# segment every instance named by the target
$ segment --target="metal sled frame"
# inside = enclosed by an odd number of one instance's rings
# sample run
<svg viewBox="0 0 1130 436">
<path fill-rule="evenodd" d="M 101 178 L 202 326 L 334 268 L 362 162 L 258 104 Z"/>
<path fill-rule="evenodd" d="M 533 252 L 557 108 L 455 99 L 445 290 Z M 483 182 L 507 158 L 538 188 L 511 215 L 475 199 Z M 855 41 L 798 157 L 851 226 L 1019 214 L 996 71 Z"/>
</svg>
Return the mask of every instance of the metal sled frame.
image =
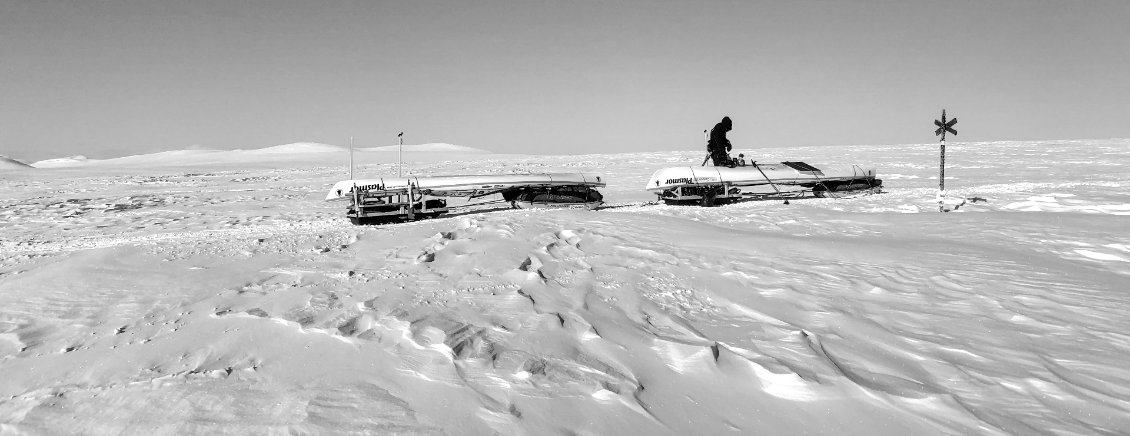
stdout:
<svg viewBox="0 0 1130 436">
<path fill-rule="evenodd" d="M 690 186 L 680 186 L 658 193 L 661 200 L 668 204 L 695 204 L 710 205 L 731 203 L 743 199 L 743 193 L 740 188 L 728 182 L 718 184 Z"/>
<path fill-rule="evenodd" d="M 445 199 L 431 198 L 413 184 L 405 187 L 391 189 L 369 190 L 361 190 L 356 188 L 352 190 L 351 203 L 346 215 L 355 224 L 362 224 L 367 221 L 386 222 L 405 220 L 410 221 L 415 219 L 436 217 L 450 211 Z"/>
<path fill-rule="evenodd" d="M 602 200 L 577 202 L 540 202 L 502 199 L 449 206 L 445 197 L 465 197 L 470 199 L 479 198 L 494 194 L 501 194 L 509 189 L 500 189 L 488 191 L 475 191 L 470 195 L 454 195 L 450 192 L 437 191 L 422 189 L 411 183 L 407 186 L 402 187 L 362 190 L 355 185 L 350 193 L 351 202 L 348 208 L 346 215 L 353 224 L 374 224 L 432 218 L 451 212 L 460 212 L 494 204 L 507 204 L 514 209 L 537 208 L 574 208 L 593 209 L 604 203 Z M 511 189 L 542 189 L 551 191 L 555 189 L 575 185 L 556 185 L 544 184 Z M 575 186 L 592 190 L 592 186 L 581 184 Z"/>
<path fill-rule="evenodd" d="M 742 190 L 741 186 L 764 186 L 762 185 L 738 185 L 728 182 L 687 186 L 678 186 L 657 193 L 660 200 L 669 205 L 695 205 L 710 206 L 734 203 L 744 199 L 789 198 L 802 198 L 810 195 L 817 198 L 836 197 L 844 195 L 881 192 L 882 180 L 876 179 L 855 179 L 846 181 L 839 180 L 824 182 L 780 185 L 780 189 L 775 192 L 750 192 Z"/>
</svg>

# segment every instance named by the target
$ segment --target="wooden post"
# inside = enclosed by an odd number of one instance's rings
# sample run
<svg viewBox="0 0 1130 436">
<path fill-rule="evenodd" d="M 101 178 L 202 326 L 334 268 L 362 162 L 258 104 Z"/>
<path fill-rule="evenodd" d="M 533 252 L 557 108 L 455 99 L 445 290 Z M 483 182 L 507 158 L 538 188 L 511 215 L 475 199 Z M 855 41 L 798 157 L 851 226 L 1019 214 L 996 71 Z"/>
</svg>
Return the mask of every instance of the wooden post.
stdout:
<svg viewBox="0 0 1130 436">
<path fill-rule="evenodd" d="M 939 208 L 939 212 L 944 212 L 944 201 L 945 197 L 944 178 L 945 154 L 946 141 L 942 138 L 940 149 L 939 181 L 938 195 L 937 197 Z"/>
</svg>

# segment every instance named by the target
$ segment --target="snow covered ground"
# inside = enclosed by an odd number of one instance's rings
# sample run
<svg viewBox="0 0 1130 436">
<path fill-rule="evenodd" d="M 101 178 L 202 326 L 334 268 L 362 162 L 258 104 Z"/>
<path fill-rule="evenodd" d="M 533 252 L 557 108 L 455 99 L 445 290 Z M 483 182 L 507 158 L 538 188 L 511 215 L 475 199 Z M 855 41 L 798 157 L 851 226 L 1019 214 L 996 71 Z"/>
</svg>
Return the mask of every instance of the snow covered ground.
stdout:
<svg viewBox="0 0 1130 436">
<path fill-rule="evenodd" d="M 6 165 L 0 177 L 0 434 L 343 433 L 452 434 L 1130 434 L 1130 140 L 949 143 L 946 175 L 951 197 L 978 198 L 949 213 L 936 212 L 937 144 L 756 149 L 758 161 L 802 160 L 816 166 L 858 162 L 878 168 L 886 193 L 854 198 L 753 201 L 713 208 L 655 205 L 642 185 L 656 168 L 701 163 L 704 152 L 672 152 L 571 156 L 512 156 L 456 148 L 405 151 L 406 173 L 423 175 L 585 171 L 603 173 L 609 182 L 604 210 L 502 210 L 385 226 L 355 227 L 344 218 L 344 203 L 321 201 L 332 182 L 345 178 L 345 154 L 312 143 L 263 152 L 198 150 L 104 160 L 71 159 L 51 169 Z M 357 153 L 358 175 L 396 175 L 396 151 L 375 149 Z"/>
</svg>

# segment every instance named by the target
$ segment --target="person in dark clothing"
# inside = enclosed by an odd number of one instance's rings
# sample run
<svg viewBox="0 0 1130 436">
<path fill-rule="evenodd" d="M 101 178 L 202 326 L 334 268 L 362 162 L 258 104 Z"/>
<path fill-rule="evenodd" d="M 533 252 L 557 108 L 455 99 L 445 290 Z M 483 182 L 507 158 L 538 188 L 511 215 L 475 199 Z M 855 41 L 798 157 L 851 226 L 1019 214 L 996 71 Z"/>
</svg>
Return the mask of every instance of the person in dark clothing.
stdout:
<svg viewBox="0 0 1130 436">
<path fill-rule="evenodd" d="M 708 149 L 714 166 L 723 166 L 732 167 L 734 164 L 728 153 L 733 149 L 730 142 L 726 137 L 726 132 L 732 130 L 732 123 L 730 118 L 726 116 L 711 130 L 708 145 Z"/>
</svg>

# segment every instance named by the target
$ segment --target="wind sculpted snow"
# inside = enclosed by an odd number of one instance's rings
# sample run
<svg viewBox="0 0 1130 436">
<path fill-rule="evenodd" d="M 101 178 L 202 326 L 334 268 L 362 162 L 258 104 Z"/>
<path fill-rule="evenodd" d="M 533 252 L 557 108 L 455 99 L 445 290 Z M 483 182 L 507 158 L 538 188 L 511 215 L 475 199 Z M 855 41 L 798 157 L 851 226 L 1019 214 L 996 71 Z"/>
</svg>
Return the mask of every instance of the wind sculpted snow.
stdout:
<svg viewBox="0 0 1130 436">
<path fill-rule="evenodd" d="M 517 210 L 488 211 L 388 226 L 354 227 L 344 218 L 344 204 L 320 201 L 331 184 L 345 176 L 345 156 L 322 153 L 263 161 L 235 153 L 219 164 L 136 157 L 123 163 L 4 173 L 0 190 L 0 433 L 118 433 L 691 434 L 1127 434 L 1130 423 L 1130 297 L 1129 140 L 951 144 L 946 148 L 949 196 L 967 200 L 952 213 L 936 212 L 937 144 L 754 150 L 759 161 L 802 160 L 811 164 L 862 163 L 878 167 L 886 192 L 864 197 L 754 201 L 713 208 L 657 206 L 641 187 L 656 168 L 702 162 L 700 152 L 540 157 L 491 155 L 406 159 L 408 174 L 442 174 L 592 171 L 606 175 L 608 207 L 599 211 Z M 396 174 L 395 157 L 359 162 L 358 174 Z"/>
</svg>

